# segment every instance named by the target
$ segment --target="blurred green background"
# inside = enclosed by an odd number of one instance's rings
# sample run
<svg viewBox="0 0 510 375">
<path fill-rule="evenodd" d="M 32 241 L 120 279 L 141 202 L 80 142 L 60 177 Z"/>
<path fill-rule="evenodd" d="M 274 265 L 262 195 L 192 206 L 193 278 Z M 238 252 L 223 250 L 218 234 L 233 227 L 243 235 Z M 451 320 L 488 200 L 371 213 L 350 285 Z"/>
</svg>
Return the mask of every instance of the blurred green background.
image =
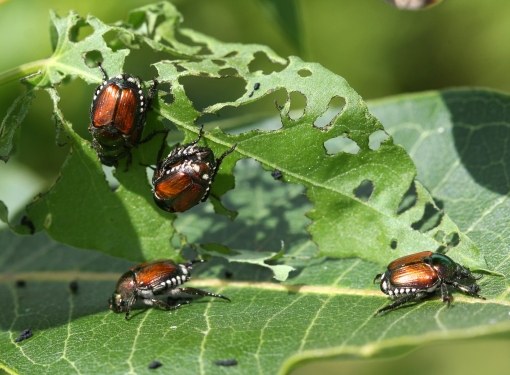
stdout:
<svg viewBox="0 0 510 375">
<path fill-rule="evenodd" d="M 510 92 L 508 71 L 510 52 L 508 41 L 510 34 L 510 0 L 446 0 L 441 4 L 426 11 L 413 12 L 399 11 L 382 0 L 277 0 L 282 13 L 276 17 L 271 0 L 174 0 L 184 17 L 184 25 L 227 42 L 266 44 L 282 56 L 297 55 L 308 61 L 318 62 L 343 77 L 367 100 L 397 94 L 456 86 L 480 86 Z M 49 8 L 64 16 L 72 9 L 82 15 L 92 14 L 107 23 L 125 19 L 130 9 L 146 4 L 151 1 L 119 0 L 0 0 L 0 72 L 37 60 L 51 56 L 49 36 Z M 492 374 L 510 374 L 510 342 L 501 338 L 496 341 L 475 341 L 428 347 L 389 361 L 346 361 L 307 365 L 295 372 L 301 375 L 319 371 L 323 374 L 366 374 L 375 372 L 382 374 L 417 373 L 469 374 L 485 370 Z M 37 97 L 20 131 L 16 154 L 7 164 L 0 162 L 0 200 L 6 201 L 12 213 L 37 192 L 54 181 L 68 149 L 55 146 L 50 102 L 44 93 Z M 85 136 L 93 87 L 80 81 L 74 81 L 60 87 L 64 114 L 72 121 L 74 127 Z M 149 80 L 156 72 L 148 66 L 159 58 L 134 50 L 127 62 L 126 70 Z M 194 103 L 211 103 L 230 94 L 198 82 L 192 82 Z M 0 82 L 0 112 L 3 117 L 12 102 L 25 89 L 17 82 Z M 274 106 L 251 108 L 275 116 Z"/>
</svg>

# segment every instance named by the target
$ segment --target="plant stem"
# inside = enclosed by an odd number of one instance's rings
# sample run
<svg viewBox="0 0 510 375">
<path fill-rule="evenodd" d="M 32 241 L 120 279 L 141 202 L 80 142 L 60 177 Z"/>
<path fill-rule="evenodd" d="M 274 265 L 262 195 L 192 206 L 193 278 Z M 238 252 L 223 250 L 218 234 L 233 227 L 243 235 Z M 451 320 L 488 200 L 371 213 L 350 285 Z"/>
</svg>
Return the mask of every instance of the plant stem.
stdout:
<svg viewBox="0 0 510 375">
<path fill-rule="evenodd" d="M 0 73 L 0 85 L 4 85 L 13 81 L 18 80 L 31 74 L 35 73 L 43 68 L 47 65 L 48 59 L 42 59 L 38 60 L 24 64 L 6 71 Z"/>
</svg>

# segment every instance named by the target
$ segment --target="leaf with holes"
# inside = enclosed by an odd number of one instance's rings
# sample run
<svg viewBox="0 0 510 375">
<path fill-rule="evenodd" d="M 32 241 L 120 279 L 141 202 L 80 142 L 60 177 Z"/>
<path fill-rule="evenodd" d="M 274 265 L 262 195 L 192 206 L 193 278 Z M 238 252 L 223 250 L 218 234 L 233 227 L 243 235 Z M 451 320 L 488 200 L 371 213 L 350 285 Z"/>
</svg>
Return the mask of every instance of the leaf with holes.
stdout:
<svg viewBox="0 0 510 375">
<path fill-rule="evenodd" d="M 374 275 L 384 270 L 382 266 L 357 258 L 344 259 L 316 258 L 316 246 L 304 233 L 309 220 L 302 214 L 311 208 L 303 193 L 304 188 L 296 184 L 281 184 L 254 162 L 246 160 L 237 164 L 235 171 L 239 188 L 225 196 L 226 204 L 239 207 L 238 219 L 232 224 L 228 218 L 219 217 L 202 205 L 188 215 L 181 215 L 176 222 L 176 228 L 194 242 L 221 242 L 233 248 L 278 248 L 281 239 L 285 240 L 286 253 L 279 259 L 294 268 L 286 282 L 276 283 L 270 270 L 259 266 L 228 261 L 220 256 L 196 267 L 189 285 L 225 295 L 232 299 L 231 303 L 216 299 L 201 299 L 174 311 L 136 309 L 129 321 L 107 309 L 107 302 L 120 275 L 130 267 L 131 263 L 98 253 L 70 248 L 51 241 L 43 234 L 20 237 L 4 231 L 0 233 L 3 250 L 0 259 L 0 298 L 3 304 L 0 319 L 0 367 L 12 373 L 152 373 L 148 366 L 155 361 L 179 374 L 223 374 L 225 370 L 217 361 L 234 360 L 238 363 L 229 372 L 255 374 L 285 374 L 304 361 L 335 357 L 348 359 L 382 357 L 403 353 L 415 346 L 433 342 L 492 335 L 509 332 L 507 286 L 499 280 L 508 280 L 508 267 L 503 267 L 505 278 L 488 275 L 480 281 L 485 301 L 454 293 L 455 300 L 449 309 L 438 297 L 377 317 L 373 317 L 375 311 L 388 303 L 388 299 L 372 281 Z M 15 341 L 25 329 L 31 329 L 33 336 L 19 342 Z M 269 222 L 261 220 L 270 211 Z M 454 183 L 452 189 L 460 187 Z"/>
<path fill-rule="evenodd" d="M 308 230 L 318 247 L 319 254 L 337 258 L 356 257 L 385 265 L 389 259 L 416 251 L 446 248 L 466 265 L 486 269 L 485 262 L 474 245 L 436 204 L 425 188 L 415 181 L 415 167 L 403 148 L 394 143 L 360 97 L 345 80 L 317 64 L 305 62 L 295 57 L 284 59 L 265 46 L 224 43 L 180 25 L 181 17 L 171 4 L 162 2 L 137 9 L 130 14 L 127 22 L 108 26 L 92 16 L 83 19 L 74 13 L 62 18 L 52 14 L 52 36 L 54 54 L 46 63 L 40 75 L 27 81 L 36 89 L 45 88 L 54 104 L 54 119 L 67 138 L 72 150 L 55 185 L 26 209 L 25 221 L 30 220 L 37 231 L 45 229 L 55 240 L 75 246 L 100 250 L 108 254 L 136 260 L 180 255 L 178 249 L 189 242 L 182 233 L 174 230 L 175 215 L 159 210 L 152 201 L 145 165 L 155 162 L 155 140 L 141 145 L 133 151 L 133 161 L 128 171 L 118 167 L 114 173 L 121 186 L 111 192 L 99 162 L 87 142 L 81 138 L 59 108 L 59 93 L 50 86 L 61 83 L 66 76 L 78 77 L 87 82 L 100 82 L 100 71 L 85 62 L 97 55 L 102 57 L 106 71 L 113 75 L 120 71 L 130 48 L 145 47 L 165 54 L 166 58 L 154 64 L 162 87 L 154 111 L 161 117 L 151 116 L 147 128 L 162 130 L 161 118 L 171 121 L 191 139 L 195 139 L 199 129 L 195 122 L 210 115 L 221 115 L 227 107 L 237 110 L 282 91 L 286 100 L 277 104 L 280 120 L 276 130 L 256 130 L 231 135 L 217 128 L 206 131 L 203 142 L 218 155 L 236 144 L 236 150 L 225 159 L 213 186 L 210 200 L 217 212 L 229 212 L 221 203 L 221 197 L 234 186 L 232 171 L 239 159 L 252 158 L 271 171 L 277 170 L 284 182 L 302 185 L 313 207 L 306 213 L 311 220 Z M 187 82 L 191 79 L 236 83 L 244 88 L 238 97 L 219 100 L 203 107 L 193 102 Z M 93 33 L 80 40 L 79 29 L 88 25 Z M 306 105 L 299 116 L 293 110 L 296 99 Z M 275 246 L 263 249 L 256 247 L 250 250 L 270 251 Z M 274 223 L 270 215 L 259 219 Z M 250 248 L 241 245 L 236 248 L 242 251 Z M 4 126 L 17 126 L 13 121 Z M 12 136 L 2 141 L 8 144 Z"/>
</svg>

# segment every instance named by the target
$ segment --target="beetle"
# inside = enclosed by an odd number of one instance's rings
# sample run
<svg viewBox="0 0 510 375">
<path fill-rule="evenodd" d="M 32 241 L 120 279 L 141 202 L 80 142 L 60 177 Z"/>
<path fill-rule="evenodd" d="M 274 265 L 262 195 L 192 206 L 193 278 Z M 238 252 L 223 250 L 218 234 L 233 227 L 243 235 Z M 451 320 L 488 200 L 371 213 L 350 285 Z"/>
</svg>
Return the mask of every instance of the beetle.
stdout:
<svg viewBox="0 0 510 375">
<path fill-rule="evenodd" d="M 131 268 L 120 277 L 118 281 L 114 292 L 109 300 L 109 308 L 116 313 L 126 313 L 125 318 L 127 321 L 131 310 L 134 304 L 139 301 L 149 306 L 154 306 L 166 310 L 173 310 L 178 308 L 184 304 L 188 304 L 193 297 L 201 297 L 205 296 L 219 298 L 230 301 L 228 297 L 199 289 L 188 287 L 179 287 L 191 278 L 192 265 L 198 262 L 203 262 L 202 260 L 192 261 L 178 264 L 168 259 L 142 263 Z M 166 300 L 162 299 L 164 296 Z"/>
<path fill-rule="evenodd" d="M 210 148 L 206 147 L 197 146 L 197 144 L 203 136 L 203 126 L 199 132 L 198 138 L 191 143 L 175 147 L 165 159 L 161 158 L 164 143 L 160 151 L 159 160 L 155 169 L 152 180 L 153 188 L 152 190 L 155 203 L 162 209 L 169 212 L 183 212 L 204 201 L 208 198 L 212 184 L 222 161 L 227 155 L 234 151 L 236 145 L 223 153 L 219 158 L 215 159 L 213 152 Z"/>
<path fill-rule="evenodd" d="M 381 291 L 391 297 L 395 301 L 376 311 L 376 315 L 393 310 L 408 302 L 418 301 L 431 295 L 439 288 L 441 292 L 442 300 L 449 305 L 453 299 L 448 288 L 450 286 L 475 298 L 486 299 L 479 295 L 480 287 L 476 282 L 481 277 L 475 277 L 469 269 L 457 263 L 446 255 L 429 251 L 423 251 L 396 259 L 389 264 L 385 273 L 376 275 L 374 282 L 379 281 Z"/>
<path fill-rule="evenodd" d="M 127 74 L 122 74 L 109 79 L 102 65 L 97 64 L 103 75 L 103 82 L 95 91 L 90 111 L 91 122 L 88 129 L 93 138 L 92 145 L 104 165 L 111 166 L 117 166 L 119 159 L 128 156 L 128 165 L 131 157 L 131 149 L 139 144 L 146 118 L 146 112 L 150 108 L 159 81 L 154 80 L 147 96 L 145 96 L 139 79 Z"/>
</svg>

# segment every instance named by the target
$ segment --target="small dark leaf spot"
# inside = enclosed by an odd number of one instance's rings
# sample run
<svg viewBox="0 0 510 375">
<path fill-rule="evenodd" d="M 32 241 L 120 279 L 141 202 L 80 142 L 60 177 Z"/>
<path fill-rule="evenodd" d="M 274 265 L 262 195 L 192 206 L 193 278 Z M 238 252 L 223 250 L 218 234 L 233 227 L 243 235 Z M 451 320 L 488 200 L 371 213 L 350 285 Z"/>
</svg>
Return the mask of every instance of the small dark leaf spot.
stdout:
<svg viewBox="0 0 510 375">
<path fill-rule="evenodd" d="M 294 91 L 289 94 L 290 104 L 289 117 L 293 120 L 297 120 L 301 118 L 303 116 L 305 112 L 306 102 L 306 98 L 302 93 L 297 91 Z"/>
<path fill-rule="evenodd" d="M 282 70 L 286 66 L 271 61 L 265 53 L 259 51 L 254 54 L 254 58 L 249 64 L 249 68 L 250 72 L 262 71 L 266 75 L 274 72 L 278 72 Z"/>
<path fill-rule="evenodd" d="M 72 294 L 77 294 L 79 286 L 77 281 L 75 280 L 74 280 L 69 283 L 69 288 Z"/>
<path fill-rule="evenodd" d="M 382 130 L 378 130 L 374 132 L 369 136 L 369 147 L 370 149 L 375 151 L 379 149 L 382 143 L 389 139 L 389 135 L 384 131 Z"/>
<path fill-rule="evenodd" d="M 282 172 L 280 170 L 276 169 L 271 172 L 271 177 L 272 175 L 273 179 L 277 180 L 281 180 L 283 176 Z"/>
<path fill-rule="evenodd" d="M 238 363 L 239 362 L 235 359 L 223 359 L 219 360 L 216 360 L 214 363 L 218 366 L 236 366 Z"/>
<path fill-rule="evenodd" d="M 260 83 L 258 82 L 254 84 L 253 91 L 251 91 L 251 94 L 250 92 L 249 97 L 252 97 L 255 92 L 255 91 L 259 90 L 260 86 Z"/>
<path fill-rule="evenodd" d="M 300 69 L 298 72 L 299 76 L 303 77 L 307 77 L 312 75 L 312 72 L 308 69 Z"/>
<path fill-rule="evenodd" d="M 329 155 L 333 155 L 341 152 L 346 153 L 352 154 L 356 154 L 360 151 L 360 147 L 352 140 L 345 136 L 340 136 L 327 140 L 324 144 L 325 149 Z"/>
<path fill-rule="evenodd" d="M 86 65 L 90 68 L 95 68 L 97 69 L 99 63 L 103 62 L 104 61 L 101 52 L 100 52 L 96 50 L 95 50 L 87 52 L 84 56 L 84 60 Z"/>
<path fill-rule="evenodd" d="M 398 242 L 396 239 L 392 239 L 390 243 L 390 245 L 391 249 L 395 250 L 397 248 Z"/>
<path fill-rule="evenodd" d="M 150 362 L 148 366 L 148 369 L 156 369 L 164 365 L 159 361 L 155 360 L 151 362 Z"/>
<path fill-rule="evenodd" d="M 336 119 L 340 116 L 345 105 L 345 100 L 343 97 L 333 96 L 329 102 L 327 110 L 315 120 L 314 125 L 315 127 L 327 130 L 331 127 Z"/>
<path fill-rule="evenodd" d="M 359 199 L 365 202 L 368 201 L 374 190 L 374 185 L 372 181 L 367 179 L 364 179 L 353 191 L 354 195 Z"/>
<path fill-rule="evenodd" d="M 22 288 L 26 286 L 26 282 L 27 281 L 19 279 L 21 280 L 16 280 L 15 284 L 17 288 Z"/>
<path fill-rule="evenodd" d="M 19 343 L 32 337 L 33 335 L 33 333 L 31 329 L 29 328 L 24 330 L 20 333 L 20 334 L 15 340 L 15 342 Z"/>
</svg>

